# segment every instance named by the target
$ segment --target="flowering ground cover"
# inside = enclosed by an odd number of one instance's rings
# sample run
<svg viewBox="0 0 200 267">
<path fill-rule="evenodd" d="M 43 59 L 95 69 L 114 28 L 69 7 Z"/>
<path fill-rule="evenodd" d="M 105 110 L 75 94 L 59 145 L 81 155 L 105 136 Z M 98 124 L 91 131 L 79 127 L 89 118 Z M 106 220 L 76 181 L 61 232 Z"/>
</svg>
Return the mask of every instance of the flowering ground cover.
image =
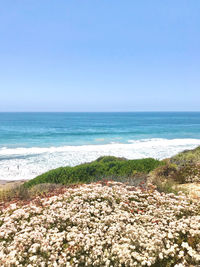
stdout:
<svg viewBox="0 0 200 267">
<path fill-rule="evenodd" d="M 192 201 L 181 193 L 177 196 L 173 194 L 158 193 L 153 186 L 143 189 L 116 182 L 101 182 L 68 188 L 60 194 L 43 198 L 37 198 L 27 204 L 14 203 L 0 211 L 0 266 L 45 266 L 122 266 L 150 266 L 165 267 L 174 266 L 178 267 L 185 266 L 200 266 L 200 203 Z"/>
</svg>

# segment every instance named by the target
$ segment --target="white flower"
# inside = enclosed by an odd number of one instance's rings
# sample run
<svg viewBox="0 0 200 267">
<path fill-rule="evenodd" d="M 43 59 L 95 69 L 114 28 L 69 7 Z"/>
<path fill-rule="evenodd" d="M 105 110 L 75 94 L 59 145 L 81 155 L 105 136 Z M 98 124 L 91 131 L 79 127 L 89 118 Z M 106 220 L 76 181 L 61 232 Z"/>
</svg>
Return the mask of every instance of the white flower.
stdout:
<svg viewBox="0 0 200 267">
<path fill-rule="evenodd" d="M 38 207 L 35 201 L 21 207 L 16 204 L 0 212 L 1 218 L 0 235 L 1 239 L 0 246 L 0 261 L 6 267 L 13 265 L 27 267 L 63 266 L 74 267 L 81 265 L 89 266 L 93 265 L 110 267 L 131 266 L 151 266 L 159 259 L 170 260 L 172 256 L 177 267 L 188 266 L 192 263 L 200 266 L 200 258 L 199 253 L 200 247 L 197 243 L 192 249 L 187 242 L 179 243 L 180 235 L 184 234 L 188 240 L 192 237 L 196 241 L 200 235 L 200 218 L 199 214 L 200 204 L 191 202 L 185 195 L 177 196 L 170 194 L 161 194 L 153 189 L 142 190 L 138 188 L 134 188 L 115 182 L 107 186 L 95 183 L 66 189 L 64 193 L 48 198 L 36 200 L 43 204 Z"/>
<path fill-rule="evenodd" d="M 159 257 L 162 261 L 163 257 L 163 253 L 159 253 Z"/>
</svg>

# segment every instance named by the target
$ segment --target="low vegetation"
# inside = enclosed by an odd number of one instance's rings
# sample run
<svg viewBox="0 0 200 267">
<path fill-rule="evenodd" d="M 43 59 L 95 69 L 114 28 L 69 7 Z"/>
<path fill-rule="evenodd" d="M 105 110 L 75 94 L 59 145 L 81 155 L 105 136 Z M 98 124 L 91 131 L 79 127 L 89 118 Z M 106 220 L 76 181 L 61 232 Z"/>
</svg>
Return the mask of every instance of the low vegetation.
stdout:
<svg viewBox="0 0 200 267">
<path fill-rule="evenodd" d="M 200 266 L 200 205 L 196 198 L 189 197 L 179 191 L 184 191 L 185 185 L 196 186 L 188 182 L 200 182 L 200 148 L 190 151 L 186 151 L 163 161 L 153 159 L 129 160 L 113 157 L 102 157 L 92 162 L 73 167 L 64 167 L 49 171 L 23 184 L 14 186 L 0 191 L 0 266 L 7 267 L 13 266 L 42 267 L 50 266 L 61 267 L 90 266 L 123 267 L 142 266 L 165 267 Z"/>
<path fill-rule="evenodd" d="M 185 184 L 196 184 L 200 183 L 200 147 L 193 150 L 187 150 L 178 154 L 173 157 L 169 159 L 164 160 L 165 164 L 157 168 L 150 173 L 149 181 L 157 186 L 159 191 L 176 193 L 182 188 L 190 188 L 188 187 L 180 187 L 180 185 Z M 187 193 L 187 189 L 185 192 Z"/>
<path fill-rule="evenodd" d="M 48 194 L 52 194 L 55 190 L 59 190 L 65 186 L 75 184 L 89 183 L 101 180 L 105 178 L 111 180 L 127 183 L 127 184 L 137 186 L 143 184 L 151 183 L 157 186 L 158 191 L 168 193 L 173 193 L 177 194 L 180 189 L 185 187 L 180 187 L 181 184 L 200 183 L 200 147 L 193 150 L 189 150 L 182 152 L 171 158 L 161 161 L 150 158 L 134 160 L 128 160 L 124 158 L 118 158 L 110 156 L 101 157 L 92 162 L 83 164 L 73 167 L 61 167 L 47 172 L 21 185 L 14 186 L 4 190 L 0 190 L 0 202 L 5 202 L 13 200 L 29 200 L 39 196 L 43 196 Z M 186 193 L 187 193 L 187 190 L 182 190 Z"/>
<path fill-rule="evenodd" d="M 60 184 L 56 184 L 45 183 L 41 184 L 38 184 L 30 188 L 25 187 L 23 184 L 17 185 L 13 185 L 13 186 L 6 189 L 0 190 L 0 207 L 5 206 L 6 206 L 11 202 L 16 201 L 20 202 L 29 201 L 36 198 L 37 197 L 44 197 L 49 196 L 53 194 L 57 194 L 59 192 L 61 193 L 67 187 Z"/>
<path fill-rule="evenodd" d="M 133 160 L 127 160 L 123 158 L 118 158 L 110 156 L 101 157 L 96 160 L 92 162 L 83 164 L 73 167 L 61 167 L 47 172 L 25 183 L 25 187 L 30 187 L 34 185 L 43 183 L 68 184 L 87 183 L 99 180 L 104 178 L 109 179 L 128 179 L 133 181 L 138 179 L 151 171 L 159 166 L 165 165 L 162 161 L 156 160 L 152 158 Z"/>
<path fill-rule="evenodd" d="M 84 185 L 78 185 L 73 188 L 68 188 L 62 193 L 51 197 L 39 198 L 25 205 L 13 204 L 0 212 L 0 258 L 1 266 L 7 267 L 12 266 L 22 267 L 69 266 L 119 267 L 142 266 L 167 267 L 200 266 L 200 203 L 194 203 L 184 195 L 179 195 L 159 193 L 152 185 L 145 189 L 114 182 L 101 182 Z"/>
<path fill-rule="evenodd" d="M 179 166 L 184 166 L 190 164 L 196 164 L 200 163 L 200 146 L 196 148 L 191 150 L 186 150 L 170 158 L 170 162 L 175 164 Z"/>
</svg>

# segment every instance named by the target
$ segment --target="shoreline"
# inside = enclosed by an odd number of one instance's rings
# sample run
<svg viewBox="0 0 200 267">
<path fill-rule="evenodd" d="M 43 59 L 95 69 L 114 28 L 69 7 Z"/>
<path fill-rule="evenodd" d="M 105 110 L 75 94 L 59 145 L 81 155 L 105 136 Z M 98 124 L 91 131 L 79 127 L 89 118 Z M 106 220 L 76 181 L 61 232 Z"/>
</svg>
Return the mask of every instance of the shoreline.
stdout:
<svg viewBox="0 0 200 267">
<path fill-rule="evenodd" d="M 149 139 L 151 140 L 135 141 L 134 143 L 126 144 L 118 144 L 96 145 L 74 146 L 55 147 L 45 148 L 32 148 L 0 149 L 0 153 L 1 161 L 0 159 L 1 180 L 7 180 L 11 181 L 20 180 L 32 179 L 41 174 L 50 170 L 65 166 L 74 166 L 93 161 L 102 156 L 108 156 L 123 157 L 129 159 L 133 159 L 152 158 L 161 160 L 172 156 L 182 151 L 195 148 L 200 145 L 200 139 L 174 139 L 170 140 L 166 139 Z"/>
</svg>

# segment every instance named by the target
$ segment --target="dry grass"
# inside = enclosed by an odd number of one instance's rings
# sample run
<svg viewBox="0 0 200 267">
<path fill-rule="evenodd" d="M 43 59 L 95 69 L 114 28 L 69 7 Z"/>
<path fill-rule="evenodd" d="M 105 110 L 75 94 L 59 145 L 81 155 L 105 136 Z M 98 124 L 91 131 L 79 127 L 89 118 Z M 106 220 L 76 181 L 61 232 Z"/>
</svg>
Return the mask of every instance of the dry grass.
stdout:
<svg viewBox="0 0 200 267">
<path fill-rule="evenodd" d="M 0 207 L 7 206 L 12 202 L 20 202 L 18 201 L 24 202 L 28 202 L 32 200 L 37 197 L 44 197 L 59 194 L 57 193 L 62 193 L 66 187 L 60 184 L 40 184 L 36 185 L 29 189 L 25 187 L 24 187 L 23 183 L 13 183 L 11 187 L 11 185 L 6 185 L 8 186 L 1 187 L 0 194 Z"/>
<path fill-rule="evenodd" d="M 12 188 L 23 184 L 26 180 L 12 181 L 0 180 L 0 191 L 5 190 L 7 190 L 12 189 Z"/>
</svg>

